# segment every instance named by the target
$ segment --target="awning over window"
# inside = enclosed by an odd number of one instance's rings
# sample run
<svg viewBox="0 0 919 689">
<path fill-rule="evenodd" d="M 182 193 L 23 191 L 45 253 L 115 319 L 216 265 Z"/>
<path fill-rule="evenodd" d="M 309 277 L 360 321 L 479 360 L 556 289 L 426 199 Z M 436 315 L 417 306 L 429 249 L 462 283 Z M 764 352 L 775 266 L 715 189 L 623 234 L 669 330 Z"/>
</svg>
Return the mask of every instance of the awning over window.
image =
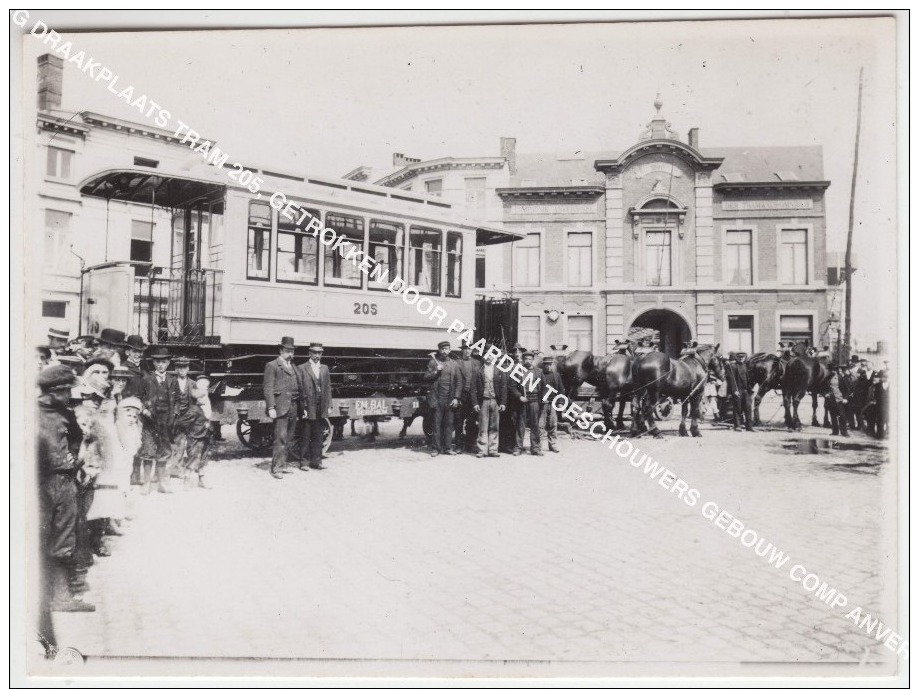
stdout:
<svg viewBox="0 0 919 689">
<path fill-rule="evenodd" d="M 197 201 L 220 201 L 224 197 L 225 185 L 209 181 L 147 171 L 131 170 L 109 170 L 92 176 L 81 183 L 80 188 L 81 195 L 147 205 L 152 204 L 163 207 L 180 208 Z M 216 207 L 211 212 L 221 212 Z"/>
</svg>

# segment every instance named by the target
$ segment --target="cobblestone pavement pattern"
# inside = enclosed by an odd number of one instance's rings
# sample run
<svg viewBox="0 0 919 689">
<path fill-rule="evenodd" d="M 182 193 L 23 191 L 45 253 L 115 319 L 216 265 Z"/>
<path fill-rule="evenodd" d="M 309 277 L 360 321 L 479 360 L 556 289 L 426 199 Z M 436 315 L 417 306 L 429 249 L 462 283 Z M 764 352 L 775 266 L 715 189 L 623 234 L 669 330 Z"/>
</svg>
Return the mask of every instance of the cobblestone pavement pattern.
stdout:
<svg viewBox="0 0 919 689">
<path fill-rule="evenodd" d="M 798 438 L 825 438 L 828 430 L 810 429 L 790 435 L 777 427 L 751 435 L 703 424 L 704 438 L 676 438 L 671 422 L 665 440 L 640 439 L 635 443 L 702 493 L 699 505 L 689 507 L 596 441 L 561 438 L 561 454 L 477 459 L 470 455 L 429 458 L 416 429 L 408 445 L 394 440 L 395 426 L 388 423 L 376 444 L 355 438 L 334 446 L 327 471 L 294 472 L 281 482 L 269 479 L 267 458 L 252 458 L 232 439 L 220 446 L 225 458 L 210 465 L 211 489 L 135 498 L 136 516 L 125 536 L 113 540 L 114 554 L 92 567 L 89 598 L 99 606 L 95 614 L 56 614 L 59 642 L 86 655 L 426 659 L 544 659 L 591 661 L 890 661 L 893 656 L 843 617 L 856 604 L 894 625 L 894 550 L 882 546 L 895 536 L 896 504 L 884 499 L 896 472 L 877 443 L 852 434 L 868 448 L 819 455 L 793 454 L 781 446 Z M 711 499 L 791 556 L 788 566 L 777 571 L 701 515 L 701 504 Z M 848 596 L 850 603 L 842 614 L 813 597 L 787 575 L 796 561 Z"/>
</svg>

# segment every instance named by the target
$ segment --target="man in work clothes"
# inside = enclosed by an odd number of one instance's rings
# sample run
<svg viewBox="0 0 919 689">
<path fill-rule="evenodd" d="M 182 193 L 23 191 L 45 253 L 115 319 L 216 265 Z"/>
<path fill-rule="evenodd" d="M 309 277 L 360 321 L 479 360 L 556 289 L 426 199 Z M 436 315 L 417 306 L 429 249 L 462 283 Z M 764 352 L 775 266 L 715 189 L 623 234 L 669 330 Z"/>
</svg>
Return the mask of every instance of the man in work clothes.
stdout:
<svg viewBox="0 0 919 689">
<path fill-rule="evenodd" d="M 525 440 L 525 433 L 528 427 L 530 431 L 530 454 L 542 456 L 541 446 L 540 418 L 542 404 L 541 399 L 544 389 L 544 383 L 542 373 L 532 367 L 535 355 L 532 351 L 524 351 L 522 355 L 522 364 L 525 371 L 520 380 L 526 381 L 529 373 L 531 380 L 535 379 L 536 385 L 531 388 L 531 384 L 519 383 L 512 379 L 509 381 L 510 397 L 516 397 L 518 403 L 516 417 L 516 444 L 512 453 L 517 456 L 523 452 Z"/>
<path fill-rule="evenodd" d="M 309 468 L 320 470 L 327 468 L 322 465 L 323 436 L 327 426 L 328 413 L 332 397 L 329 367 L 321 363 L 321 357 L 324 350 L 322 344 L 313 342 L 309 346 L 309 360 L 298 367 L 302 415 L 299 452 L 299 468 L 305 471 Z"/>
<path fill-rule="evenodd" d="M 848 424 L 847 404 L 852 391 L 847 373 L 848 364 L 831 365 L 831 376 L 828 383 L 828 390 L 825 396 L 825 402 L 830 408 L 830 417 L 832 425 L 831 436 L 840 435 L 844 437 L 849 437 Z"/>
<path fill-rule="evenodd" d="M 156 482 L 158 492 L 165 493 L 172 492 L 166 487 L 167 479 L 166 466 L 172 455 L 172 442 L 174 415 L 175 379 L 166 373 L 172 359 L 169 351 L 164 348 L 157 348 L 150 356 L 153 362 L 154 372 L 144 375 L 141 398 L 144 408 L 142 412 L 142 443 L 138 453 L 144 470 L 142 493 L 149 494 L 152 482 Z"/>
<path fill-rule="evenodd" d="M 514 394 L 509 390 L 506 408 L 500 417 L 499 436 L 499 447 L 501 452 L 505 452 L 512 453 L 517 444 L 517 420 L 518 408 L 520 404 L 518 395 Z M 526 350 L 518 341 L 509 352 L 518 363 L 522 361 L 522 353 Z"/>
<path fill-rule="evenodd" d="M 539 424 L 541 432 L 545 432 L 548 442 L 548 450 L 554 453 L 559 453 L 557 438 L 558 413 L 551 404 L 551 397 L 547 403 L 543 403 L 541 408 Z M 554 357 L 547 357 L 542 360 L 541 364 L 544 383 L 559 391 L 563 392 L 564 388 L 560 374 L 556 370 Z"/>
<path fill-rule="evenodd" d="M 472 382 L 480 363 L 471 357 L 471 347 L 467 342 L 463 342 L 461 349 L 461 359 L 457 362 L 463 372 L 464 384 L 459 407 L 455 410 L 455 436 L 454 440 L 457 450 L 464 452 L 471 452 L 475 450 L 477 439 L 477 434 L 476 430 L 478 415 L 474 409 L 471 393 Z"/>
<path fill-rule="evenodd" d="M 284 473 L 292 473 L 286 466 L 289 447 L 295 436 L 300 392 L 299 378 L 292 362 L 295 347 L 293 338 L 285 336 L 280 343 L 279 356 L 266 365 L 263 380 L 263 389 L 268 415 L 274 422 L 274 443 L 271 470 L 271 477 L 282 480 Z"/>
<path fill-rule="evenodd" d="M 507 375 L 497 368 L 495 358 L 488 358 L 475 372 L 470 387 L 471 399 L 474 411 L 478 413 L 477 457 L 499 457 L 499 443 L 500 415 L 506 409 L 507 397 Z"/>
<path fill-rule="evenodd" d="M 39 632 L 46 650 L 50 652 L 55 644 L 50 610 L 74 612 L 93 612 L 95 607 L 73 596 L 67 583 L 75 567 L 76 533 L 78 514 L 78 496 L 77 473 L 80 466 L 77 457 L 82 437 L 69 404 L 71 387 L 77 382 L 72 370 L 68 366 L 56 365 L 43 369 L 39 375 L 40 396 L 38 402 L 38 428 L 37 461 L 40 519 L 40 545 Z"/>
<path fill-rule="evenodd" d="M 423 380 L 432 384 L 427 397 L 427 403 L 433 415 L 434 427 L 431 456 L 434 457 L 442 453 L 453 455 L 458 454 L 452 447 L 452 438 L 454 427 L 453 413 L 458 405 L 464 386 L 463 372 L 457 362 L 450 357 L 451 346 L 448 340 L 438 343 L 438 352 L 429 363 Z"/>
<path fill-rule="evenodd" d="M 725 365 L 725 378 L 727 385 L 727 393 L 733 408 L 734 430 L 740 432 L 742 423 L 746 431 L 753 431 L 752 418 L 752 402 L 750 393 L 748 389 L 748 382 L 746 366 L 744 362 L 746 357 L 746 352 L 733 353 Z"/>
<path fill-rule="evenodd" d="M 208 424 L 200 405 L 196 382 L 188 376 L 191 362 L 187 357 L 177 357 L 174 362 L 176 372 L 173 405 L 173 427 L 172 454 L 169 468 L 170 474 L 184 479 L 187 486 L 192 488 L 196 474 L 198 487 L 208 488 L 198 468 L 204 466 L 205 461 L 204 456 L 208 442 Z"/>
</svg>

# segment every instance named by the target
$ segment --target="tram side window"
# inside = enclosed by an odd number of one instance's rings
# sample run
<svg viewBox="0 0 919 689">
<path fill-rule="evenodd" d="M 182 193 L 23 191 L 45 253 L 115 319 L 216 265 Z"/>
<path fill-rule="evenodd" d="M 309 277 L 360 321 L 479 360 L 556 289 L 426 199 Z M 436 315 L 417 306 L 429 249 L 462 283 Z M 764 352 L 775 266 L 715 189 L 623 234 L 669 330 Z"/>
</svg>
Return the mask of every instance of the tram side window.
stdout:
<svg viewBox="0 0 919 689">
<path fill-rule="evenodd" d="M 457 297 L 461 297 L 462 277 L 462 235 L 458 232 L 448 232 L 447 237 L 447 279 L 446 292 L 447 296 Z"/>
<path fill-rule="evenodd" d="M 271 213 L 269 204 L 265 202 L 258 202 L 252 201 L 249 205 L 247 249 L 247 279 L 260 280 L 269 280 L 269 273 L 270 240 L 271 230 Z"/>
<path fill-rule="evenodd" d="M 326 249 L 324 267 L 324 285 L 358 288 L 362 287 L 362 273 L 358 266 L 362 255 L 358 257 L 357 261 L 345 259 L 350 249 L 343 247 L 334 250 Z M 330 228 L 335 231 L 337 236 L 344 236 L 348 242 L 362 250 L 364 242 L 364 222 L 362 218 L 329 213 L 326 217 L 326 227 Z"/>
<path fill-rule="evenodd" d="M 403 268 L 404 240 L 404 225 L 376 220 L 371 220 L 369 228 L 369 254 L 380 267 L 378 271 L 375 264 L 371 272 L 371 278 L 368 285 L 369 289 L 386 289 L 396 277 L 402 278 Z"/>
<path fill-rule="evenodd" d="M 420 294 L 441 295 L 441 271 L 442 233 L 438 230 L 424 228 L 412 227 L 410 235 L 410 255 L 409 259 L 410 285 L 418 288 Z"/>
<path fill-rule="evenodd" d="M 293 282 L 314 285 L 318 283 L 318 256 L 319 244 L 318 237 L 307 234 L 308 218 L 320 218 L 319 210 L 305 209 L 309 215 L 300 213 L 292 219 L 282 213 L 278 215 L 277 257 L 276 278 L 277 282 Z"/>
</svg>

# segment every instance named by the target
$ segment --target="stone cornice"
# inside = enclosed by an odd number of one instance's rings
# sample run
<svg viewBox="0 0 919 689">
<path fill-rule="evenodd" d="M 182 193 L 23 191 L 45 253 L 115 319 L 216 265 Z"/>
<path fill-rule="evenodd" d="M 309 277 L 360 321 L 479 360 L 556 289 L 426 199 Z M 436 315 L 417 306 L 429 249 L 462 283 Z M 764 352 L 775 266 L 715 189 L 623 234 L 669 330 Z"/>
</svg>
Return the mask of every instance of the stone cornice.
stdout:
<svg viewBox="0 0 919 689">
<path fill-rule="evenodd" d="M 605 193 L 605 187 L 598 185 L 590 185 L 588 186 L 561 186 L 539 187 L 508 187 L 495 189 L 495 193 L 504 199 L 535 199 L 558 198 L 573 198 L 586 199 L 597 198 Z"/>
<path fill-rule="evenodd" d="M 745 182 L 723 182 L 714 184 L 713 189 L 720 192 L 736 192 L 748 190 L 763 189 L 812 189 L 825 190 L 832 184 L 828 181 L 798 180 L 790 180 L 780 181 Z"/>
<path fill-rule="evenodd" d="M 448 157 L 439 159 L 413 163 L 376 181 L 375 184 L 387 186 L 395 186 L 422 173 L 458 169 L 502 169 L 506 162 L 503 157 L 473 158 L 456 158 Z"/>
<path fill-rule="evenodd" d="M 711 171 L 716 169 L 724 162 L 724 157 L 706 157 L 702 155 L 695 149 L 684 143 L 677 140 L 665 139 L 650 139 L 639 143 L 631 147 L 614 160 L 596 160 L 593 167 L 600 172 L 615 174 L 619 173 L 627 166 L 642 157 L 656 153 L 668 153 L 673 154 L 687 161 L 694 169 Z"/>
<path fill-rule="evenodd" d="M 39 112 L 37 119 L 37 125 L 40 131 L 46 130 L 76 135 L 85 138 L 86 134 L 90 131 L 90 127 L 87 126 L 78 121 L 68 120 L 45 113 Z"/>
</svg>

